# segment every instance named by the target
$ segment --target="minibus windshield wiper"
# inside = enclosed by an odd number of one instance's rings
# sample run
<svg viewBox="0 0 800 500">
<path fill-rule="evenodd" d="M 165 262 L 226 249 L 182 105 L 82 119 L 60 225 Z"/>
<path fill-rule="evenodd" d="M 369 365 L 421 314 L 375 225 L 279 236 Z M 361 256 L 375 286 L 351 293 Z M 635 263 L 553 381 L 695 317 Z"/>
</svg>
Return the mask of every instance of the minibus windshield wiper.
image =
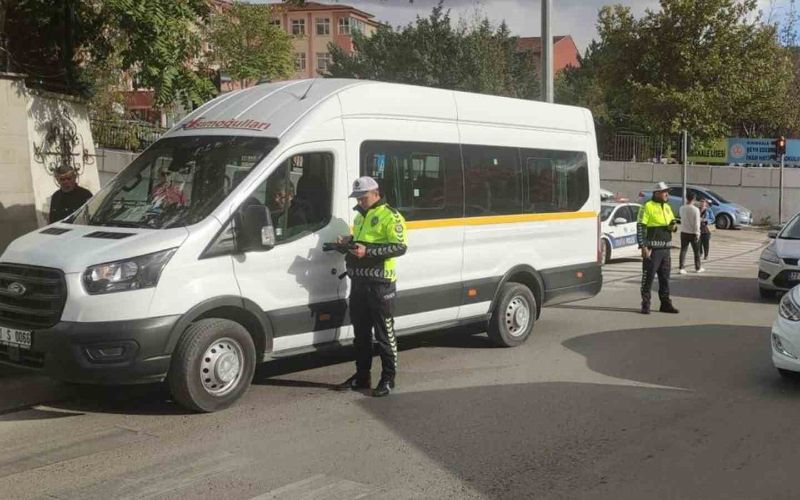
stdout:
<svg viewBox="0 0 800 500">
<path fill-rule="evenodd" d="M 137 228 L 149 228 L 151 227 L 143 223 L 131 222 L 132 221 L 110 220 L 98 224 L 98 225 L 112 227 Z"/>
</svg>

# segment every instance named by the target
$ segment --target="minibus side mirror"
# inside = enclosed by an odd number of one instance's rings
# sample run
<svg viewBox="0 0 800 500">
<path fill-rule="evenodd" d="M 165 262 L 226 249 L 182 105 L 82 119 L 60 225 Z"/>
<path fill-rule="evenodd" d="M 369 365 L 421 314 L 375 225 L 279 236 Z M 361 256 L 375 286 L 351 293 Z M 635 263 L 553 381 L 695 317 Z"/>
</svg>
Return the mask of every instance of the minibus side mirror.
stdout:
<svg viewBox="0 0 800 500">
<path fill-rule="evenodd" d="M 618 217 L 614 219 L 614 225 L 620 225 L 625 224 L 628 222 L 627 219 L 626 219 L 622 217 Z"/>
<path fill-rule="evenodd" d="M 769 231 L 767 235 L 769 237 L 767 238 L 773 239 L 777 238 L 778 232 L 779 231 L 772 230 L 774 231 Z"/>
<path fill-rule="evenodd" d="M 273 226 L 269 209 L 262 205 L 253 204 L 242 208 L 240 214 L 237 235 L 237 248 L 239 252 L 254 251 L 264 251 L 272 249 L 275 245 L 276 241 L 275 231 Z"/>
</svg>

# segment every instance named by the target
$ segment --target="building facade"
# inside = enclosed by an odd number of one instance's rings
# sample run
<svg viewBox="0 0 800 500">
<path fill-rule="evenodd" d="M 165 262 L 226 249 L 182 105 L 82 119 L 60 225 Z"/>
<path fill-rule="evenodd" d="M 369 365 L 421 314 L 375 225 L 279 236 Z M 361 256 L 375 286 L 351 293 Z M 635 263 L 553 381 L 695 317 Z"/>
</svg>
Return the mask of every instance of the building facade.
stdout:
<svg viewBox="0 0 800 500">
<path fill-rule="evenodd" d="M 350 6 L 339 4 L 324 4 L 316 2 L 306 2 L 301 6 L 278 4 L 271 4 L 275 9 L 273 23 L 294 37 L 295 65 L 296 72 L 292 78 L 313 78 L 325 73 L 331 61 L 329 46 L 331 42 L 349 54 L 353 52 L 353 33 L 357 31 L 369 36 L 375 32 L 379 24 L 373 20 L 373 15 Z"/>
<path fill-rule="evenodd" d="M 579 53 L 576 44 L 570 35 L 553 37 L 553 70 L 554 74 L 570 66 L 578 68 L 580 66 Z M 530 51 L 538 69 L 541 65 L 542 47 L 542 42 L 541 37 L 519 37 L 517 47 L 519 52 Z"/>
</svg>

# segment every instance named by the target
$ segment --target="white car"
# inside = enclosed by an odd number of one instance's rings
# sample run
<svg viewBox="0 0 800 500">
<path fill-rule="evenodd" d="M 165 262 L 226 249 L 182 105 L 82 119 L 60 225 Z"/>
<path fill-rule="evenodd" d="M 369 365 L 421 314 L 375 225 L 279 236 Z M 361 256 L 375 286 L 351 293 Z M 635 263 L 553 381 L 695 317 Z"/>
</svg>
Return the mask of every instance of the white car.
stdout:
<svg viewBox="0 0 800 500">
<path fill-rule="evenodd" d="M 629 257 L 635 257 L 639 255 L 636 232 L 637 219 L 641 205 L 637 203 L 602 203 L 600 212 L 601 226 L 601 260 L 603 264 L 608 263 L 612 258 Z"/>
<path fill-rule="evenodd" d="M 780 291 L 786 291 L 800 284 L 800 213 L 797 213 L 779 232 L 770 232 L 768 236 L 774 240 L 761 252 L 758 276 L 760 294 L 762 298 L 770 298 Z"/>
<path fill-rule="evenodd" d="M 783 296 L 779 305 L 779 316 L 773 324 L 771 336 L 772 354 L 772 362 L 782 376 L 796 376 L 794 372 L 800 372 L 800 286 L 796 286 Z"/>
</svg>

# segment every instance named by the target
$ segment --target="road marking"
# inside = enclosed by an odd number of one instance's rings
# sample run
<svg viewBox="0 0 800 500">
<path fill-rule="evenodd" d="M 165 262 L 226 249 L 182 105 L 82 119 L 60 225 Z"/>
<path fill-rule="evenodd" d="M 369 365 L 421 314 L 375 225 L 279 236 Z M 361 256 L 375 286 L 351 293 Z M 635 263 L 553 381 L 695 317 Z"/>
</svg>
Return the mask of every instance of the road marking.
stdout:
<svg viewBox="0 0 800 500">
<path fill-rule="evenodd" d="M 195 453 L 179 457 L 168 462 L 160 462 L 134 472 L 126 472 L 117 477 L 103 479 L 89 486 L 53 495 L 54 498 L 62 499 L 103 500 L 112 498 L 116 500 L 126 500 L 156 498 L 162 498 L 168 495 L 178 497 L 177 492 L 190 487 L 209 479 L 245 467 L 250 461 L 227 452 L 219 452 L 212 455 Z"/>
<path fill-rule="evenodd" d="M 422 498 L 417 494 L 406 490 L 393 490 L 377 489 L 365 484 L 321 474 L 318 474 L 307 478 L 281 487 L 252 498 L 249 500 L 376 500 L 381 499 L 406 500 Z"/>
<path fill-rule="evenodd" d="M 147 439 L 151 439 L 153 436 L 135 430 L 119 427 L 115 427 L 86 435 L 64 439 L 49 443 L 35 443 L 13 449 L 4 449 L 0 455 L 0 478 L 74 459 L 129 445 L 129 444 Z"/>
</svg>

